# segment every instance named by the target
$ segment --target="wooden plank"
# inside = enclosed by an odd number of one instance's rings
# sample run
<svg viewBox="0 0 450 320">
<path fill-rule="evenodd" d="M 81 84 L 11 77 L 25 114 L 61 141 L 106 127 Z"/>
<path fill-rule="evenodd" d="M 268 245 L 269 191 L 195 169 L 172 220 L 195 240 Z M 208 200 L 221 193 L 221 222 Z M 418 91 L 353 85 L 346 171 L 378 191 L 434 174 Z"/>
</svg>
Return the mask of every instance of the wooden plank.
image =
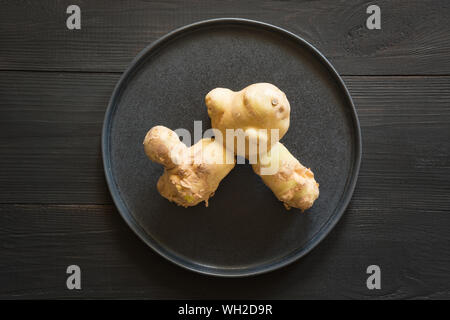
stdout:
<svg viewBox="0 0 450 320">
<path fill-rule="evenodd" d="M 351 298 L 449 298 L 450 238 L 448 231 L 450 216 L 448 211 L 429 208 L 407 208 L 391 207 L 389 203 L 380 204 L 380 199 L 376 199 L 370 204 L 365 204 L 360 194 L 372 191 L 359 187 L 355 200 L 340 223 L 324 242 L 306 257 L 284 269 L 261 276 L 243 279 L 223 279 L 201 276 L 172 265 L 143 244 L 124 223 L 113 206 L 41 205 L 0 205 L 0 284 L 0 298 L 144 298 L 148 299 L 165 298 L 245 298 L 249 299 Z M 82 291 L 70 291 L 66 289 L 66 267 L 73 264 L 80 266 L 82 278 Z M 369 291 L 366 287 L 366 267 L 373 264 L 379 265 L 382 273 L 382 289 Z"/>
<path fill-rule="evenodd" d="M 334 63 L 340 73 L 345 75 L 450 74 L 450 29 L 446 28 L 450 15 L 450 3 L 446 0 L 413 0 L 406 2 L 379 0 L 382 19 L 381 30 L 368 30 L 365 25 L 368 16 L 366 12 L 369 2 L 362 0 L 349 2 L 329 0 L 315 1 L 248 1 L 232 0 L 228 1 L 210 0 L 185 1 L 181 0 L 168 1 L 108 0 L 92 1 L 78 0 L 82 15 L 81 30 L 67 30 L 66 25 L 66 7 L 73 2 L 66 0 L 57 2 L 49 0 L 36 2 L 8 0 L 2 2 L 0 13 L 0 70 L 36 70 L 109 71 L 122 72 L 134 56 L 147 45 L 173 29 L 201 20 L 222 17 L 238 17 L 259 20 L 280 26 L 301 36 L 312 43 Z"/>
<path fill-rule="evenodd" d="M 425 209 L 449 211 L 450 203 L 450 77 L 344 77 L 356 105 L 361 125 L 363 141 L 363 156 L 358 185 L 362 191 L 359 195 L 361 200 L 367 201 L 364 205 L 371 205 L 377 208 L 385 204 L 393 209 L 406 208 L 419 211 Z"/>
<path fill-rule="evenodd" d="M 118 75 L 57 72 L 0 72 L 0 204 L 0 298 L 93 298 L 97 297 L 126 298 L 422 298 L 449 298 L 450 238 L 448 231 L 450 224 L 450 77 L 344 77 L 356 104 L 363 133 L 363 160 L 359 180 L 350 206 L 343 218 L 327 239 L 301 261 L 276 272 L 248 279 L 220 279 L 204 277 L 181 269 L 159 257 L 134 236 L 111 204 L 104 184 L 100 152 L 100 132 L 105 108 Z M 82 292 L 65 290 L 65 269 L 70 263 L 82 267 Z M 382 291 L 368 291 L 365 285 L 367 265 L 378 264 L 382 271 Z"/>
<path fill-rule="evenodd" d="M 100 142 L 102 122 L 109 97 L 118 78 L 116 74 L 97 74 L 54 72 L 0 72 L 0 203 L 15 203 L 106 204 L 111 203 L 104 180 L 102 168 Z M 395 207 L 422 208 L 428 207 L 442 210 L 450 207 L 450 156 L 450 77 L 344 77 L 356 104 L 362 128 L 363 144 L 363 160 L 358 185 L 363 189 L 358 198 L 366 205 L 374 205 L 378 200 Z"/>
<path fill-rule="evenodd" d="M 1 72 L 0 78 L 0 203 L 110 203 L 104 180 L 101 152 L 101 131 L 104 114 L 118 75 L 112 74 L 85 74 L 26 72 Z"/>
</svg>

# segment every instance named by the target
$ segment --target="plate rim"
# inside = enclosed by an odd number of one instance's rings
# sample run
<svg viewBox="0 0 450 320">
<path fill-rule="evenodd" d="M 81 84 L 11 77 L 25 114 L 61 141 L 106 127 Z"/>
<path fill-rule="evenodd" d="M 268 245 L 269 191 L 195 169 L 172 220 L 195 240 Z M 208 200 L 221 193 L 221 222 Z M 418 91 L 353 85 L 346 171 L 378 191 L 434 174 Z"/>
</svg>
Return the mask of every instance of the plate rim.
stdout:
<svg viewBox="0 0 450 320">
<path fill-rule="evenodd" d="M 362 155 L 362 142 L 360 125 L 355 106 L 352 98 L 342 78 L 333 66 L 323 54 L 311 44 L 301 37 L 280 27 L 260 21 L 241 18 L 216 18 L 195 22 L 178 28 L 168 33 L 148 45 L 135 56 L 123 73 L 116 84 L 110 97 L 104 118 L 102 130 L 101 147 L 104 172 L 108 188 L 113 202 L 119 213 L 133 232 L 146 244 L 165 259 L 185 269 L 205 275 L 231 278 L 253 276 L 276 270 L 288 265 L 302 258 L 323 241 L 342 217 L 353 195 L 359 173 Z M 355 152 L 349 180 L 347 182 L 343 194 L 334 210 L 335 211 L 312 238 L 307 241 L 300 250 L 295 250 L 287 255 L 270 262 L 259 265 L 243 268 L 224 268 L 206 265 L 191 261 L 172 252 L 158 243 L 139 224 L 132 215 L 121 196 L 114 179 L 111 167 L 109 130 L 116 107 L 116 102 L 122 92 L 123 86 L 138 68 L 146 55 L 162 46 L 182 34 L 209 26 L 228 24 L 257 27 L 280 34 L 292 40 L 310 51 L 328 69 L 343 92 L 349 105 L 353 122 L 353 129 Z"/>
</svg>

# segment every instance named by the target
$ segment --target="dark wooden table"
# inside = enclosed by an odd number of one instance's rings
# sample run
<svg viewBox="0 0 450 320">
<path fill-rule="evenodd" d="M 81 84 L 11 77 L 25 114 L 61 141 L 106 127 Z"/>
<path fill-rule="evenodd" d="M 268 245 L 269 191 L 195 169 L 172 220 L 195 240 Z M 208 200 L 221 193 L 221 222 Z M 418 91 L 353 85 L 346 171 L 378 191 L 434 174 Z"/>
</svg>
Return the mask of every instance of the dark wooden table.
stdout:
<svg viewBox="0 0 450 320">
<path fill-rule="evenodd" d="M 377 298 L 450 298 L 450 4 L 449 0 L 371 1 L 106 1 L 0 1 L 0 298 Z M 339 224 L 321 244 L 303 259 L 285 268 L 265 275 L 242 279 L 211 278 L 186 271 L 166 261 L 143 244 L 124 223 L 113 205 L 104 180 L 100 144 L 102 122 L 108 101 L 117 80 L 135 55 L 148 44 L 173 29 L 192 22 L 217 17 L 243 17 L 275 24 L 302 36 L 325 54 L 343 77 L 354 99 L 361 123 L 363 140 L 363 157 L 359 179 L 351 204 Z M 73 264 L 80 265 L 82 272 L 82 290 L 67 290 L 66 285 L 66 267 Z M 366 25 L 366 8 L 373 2 L 381 7 L 381 30 L 367 30 Z M 81 30 L 67 30 L 66 25 L 66 7 L 76 3 L 81 9 Z M 381 290 L 368 290 L 366 268 L 373 263 L 381 267 Z"/>
</svg>

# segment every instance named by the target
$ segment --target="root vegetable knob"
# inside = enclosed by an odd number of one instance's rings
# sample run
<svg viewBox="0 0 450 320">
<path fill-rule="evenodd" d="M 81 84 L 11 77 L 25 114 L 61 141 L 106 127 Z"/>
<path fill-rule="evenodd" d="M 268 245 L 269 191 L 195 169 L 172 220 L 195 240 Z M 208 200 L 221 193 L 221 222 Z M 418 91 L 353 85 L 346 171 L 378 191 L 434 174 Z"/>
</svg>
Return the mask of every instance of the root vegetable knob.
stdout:
<svg viewBox="0 0 450 320">
<path fill-rule="evenodd" d="M 194 206 L 203 201 L 208 207 L 208 199 L 213 196 L 221 181 L 233 168 L 235 164 L 233 155 L 227 155 L 228 151 L 224 148 L 222 144 L 217 142 L 212 139 L 203 139 L 189 148 L 180 141 L 178 135 L 173 131 L 163 126 L 155 126 L 147 134 L 143 142 L 146 155 L 153 161 L 164 165 L 164 174 L 158 179 L 157 188 L 160 194 L 167 199 L 185 207 Z M 226 163 L 230 159 L 234 161 L 231 163 Z"/>
<path fill-rule="evenodd" d="M 290 105 L 285 94 L 274 85 L 267 83 L 257 83 L 249 86 L 237 92 L 222 88 L 218 88 L 209 92 L 205 100 L 213 128 L 219 129 L 226 140 L 226 129 L 242 130 L 245 134 L 246 142 L 245 156 L 252 164 L 254 171 L 258 174 L 279 200 L 283 202 L 286 208 L 295 207 L 303 211 L 311 207 L 319 195 L 318 185 L 311 170 L 304 167 L 279 141 L 285 134 L 289 127 Z M 258 142 L 257 155 L 250 152 L 249 143 L 249 137 L 256 136 Z M 278 129 L 278 139 L 274 139 L 270 129 Z M 236 141 L 233 142 L 234 152 L 240 155 L 236 147 Z M 262 133 L 260 129 L 265 129 L 266 134 Z M 265 143 L 267 148 L 261 148 Z"/>
<path fill-rule="evenodd" d="M 275 195 L 285 206 L 288 210 L 292 207 L 298 208 L 303 211 L 310 208 L 319 195 L 319 184 L 315 181 L 313 172 L 309 169 L 303 166 L 287 149 L 283 144 L 277 142 L 267 154 L 260 156 L 257 163 L 252 165 L 253 169 L 262 179 L 265 184 L 272 190 Z M 270 170 L 274 169 L 275 173 L 268 174 L 264 174 L 264 169 Z"/>
<path fill-rule="evenodd" d="M 227 129 L 241 130 L 246 133 L 246 143 L 245 154 L 242 154 L 236 149 L 237 145 L 236 137 L 233 145 L 235 154 L 249 158 L 249 149 L 248 136 L 257 132 L 258 144 L 265 143 L 264 150 L 270 150 L 271 146 L 284 136 L 289 127 L 290 109 L 290 105 L 285 94 L 274 85 L 267 83 L 257 83 L 249 86 L 237 92 L 223 88 L 217 88 L 209 92 L 205 98 L 209 116 L 211 119 L 212 128 L 220 129 L 225 142 L 227 137 L 226 132 Z M 278 130 L 278 136 L 272 140 L 272 129 Z"/>
</svg>

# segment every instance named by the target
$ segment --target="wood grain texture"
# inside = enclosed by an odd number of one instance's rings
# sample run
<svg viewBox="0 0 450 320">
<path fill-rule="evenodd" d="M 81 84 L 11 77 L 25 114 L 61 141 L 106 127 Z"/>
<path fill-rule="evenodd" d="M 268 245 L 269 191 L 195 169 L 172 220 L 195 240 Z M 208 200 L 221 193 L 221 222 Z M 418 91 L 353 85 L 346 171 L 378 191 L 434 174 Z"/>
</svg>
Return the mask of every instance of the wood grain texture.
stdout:
<svg viewBox="0 0 450 320">
<path fill-rule="evenodd" d="M 109 97 L 119 76 L 112 74 L 97 74 L 46 72 L 1 72 L 0 83 L 0 168 L 0 203 L 16 203 L 111 204 L 105 185 L 102 168 L 100 143 L 102 123 Z M 361 177 L 367 176 L 371 190 L 376 189 L 382 200 L 397 197 L 393 203 L 404 206 L 449 208 L 450 168 L 449 162 L 450 148 L 449 134 L 450 130 L 450 77 L 344 77 L 354 99 L 362 126 L 363 154 Z M 364 197 L 373 197 L 373 192 L 364 191 Z M 391 193 L 393 189 L 400 192 Z"/>
<path fill-rule="evenodd" d="M 361 123 L 363 142 L 363 157 L 359 180 L 351 204 L 340 223 L 318 248 L 300 261 L 284 269 L 259 277 L 244 279 L 219 279 L 206 277 L 182 270 L 161 258 L 134 236 L 111 204 L 104 181 L 101 163 L 100 136 L 104 112 L 118 75 L 104 73 L 32 72 L 0 72 L 0 284 L 0 298 L 68 298 L 72 297 L 153 298 L 449 298 L 450 238 L 448 231 L 450 224 L 450 76 L 424 77 L 344 77 L 355 102 Z M 83 270 L 83 291 L 74 292 L 65 289 L 65 268 L 70 264 L 78 264 Z M 382 291 L 368 291 L 365 286 L 365 267 L 376 263 L 382 268 Z"/>
<path fill-rule="evenodd" d="M 176 0 L 168 1 L 121 0 L 77 1 L 82 10 L 82 30 L 69 32 L 65 25 L 69 0 L 56 1 L 2 0 L 0 7 L 0 298 L 272 298 L 276 299 L 323 298 L 427 298 L 450 299 L 450 103 L 450 30 L 447 26 L 450 16 L 450 2 L 446 0 L 377 1 L 382 13 L 382 30 L 370 31 L 365 27 L 366 9 L 371 2 L 365 0 L 343 1 Z M 111 203 L 103 175 L 100 144 L 102 122 L 109 98 L 120 75 L 135 55 L 147 45 L 175 28 L 197 21 L 221 17 L 238 17 L 259 20 L 280 26 L 305 38 L 325 54 L 344 77 L 356 105 L 361 125 L 363 141 L 363 159 L 358 183 L 350 205 L 339 224 L 317 248 L 299 261 L 283 269 L 261 276 L 243 279 L 225 279 L 206 277 L 186 271 L 166 261 L 151 250 L 132 233 Z M 65 286 L 67 265 L 76 264 L 82 268 L 82 291 L 68 291 Z M 366 287 L 366 267 L 372 264 L 380 265 L 382 272 L 382 290 L 369 291 Z"/>
<path fill-rule="evenodd" d="M 160 257 L 139 240 L 125 224 L 112 206 L 42 205 L 0 205 L 1 270 L 0 275 L 0 298 L 144 298 L 149 299 L 166 298 L 202 299 L 221 298 L 275 299 L 326 298 L 450 298 L 450 292 L 448 286 L 450 262 L 448 225 L 450 221 L 449 212 L 437 211 L 418 212 L 414 209 L 371 208 L 360 205 L 356 199 L 342 220 L 329 236 L 312 252 L 300 261 L 280 270 L 256 277 L 240 279 L 229 279 L 206 277 L 181 269 Z M 68 291 L 65 286 L 67 265 L 78 264 L 82 271 L 82 291 Z M 372 291 L 366 289 L 366 267 L 372 264 L 380 265 L 382 272 L 382 290 Z"/>
<path fill-rule="evenodd" d="M 101 154 L 101 130 L 105 111 L 118 75 L 106 74 L 86 74 L 19 72 L 2 72 L 0 78 L 0 168 L 0 202 L 17 203 L 111 203 L 105 185 Z"/>
<path fill-rule="evenodd" d="M 367 17 L 366 8 L 372 3 L 364 0 L 344 1 L 325 0 L 319 1 L 248 1 L 232 0 L 228 1 L 206 0 L 186 1 L 182 0 L 164 1 L 115 0 L 111 1 L 77 1 L 82 13 L 82 29 L 73 31 L 66 28 L 66 8 L 72 1 L 26 1 L 9 0 L 1 2 L 0 19 L 0 70 L 58 70 L 122 72 L 137 53 L 150 43 L 172 30 L 187 24 L 207 19 L 223 17 L 237 17 L 258 20 L 280 26 L 305 38 L 325 54 L 341 74 L 348 75 L 450 74 L 450 30 L 447 26 L 450 15 L 450 3 L 446 0 L 377 1 L 382 13 L 382 30 L 368 30 L 365 26 Z"/>
</svg>

